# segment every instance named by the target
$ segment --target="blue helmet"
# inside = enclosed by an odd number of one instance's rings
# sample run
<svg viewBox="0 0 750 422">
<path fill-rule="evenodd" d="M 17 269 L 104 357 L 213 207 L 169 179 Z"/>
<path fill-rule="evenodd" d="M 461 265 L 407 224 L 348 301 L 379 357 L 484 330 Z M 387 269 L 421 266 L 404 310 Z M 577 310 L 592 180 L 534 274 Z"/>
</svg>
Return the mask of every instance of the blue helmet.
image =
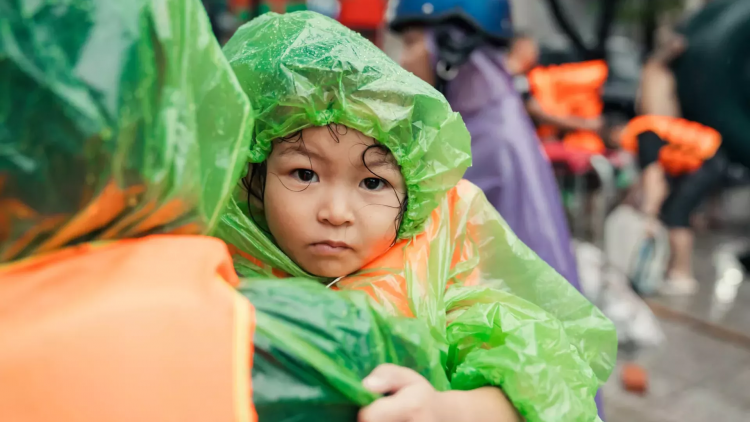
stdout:
<svg viewBox="0 0 750 422">
<path fill-rule="evenodd" d="M 490 41 L 501 42 L 506 42 L 513 37 L 513 30 L 510 0 L 391 0 L 396 2 L 394 15 L 390 23 L 391 28 L 395 31 L 399 32 L 411 26 L 437 25 L 444 23 L 452 23 L 467 26 L 487 37 Z"/>
</svg>

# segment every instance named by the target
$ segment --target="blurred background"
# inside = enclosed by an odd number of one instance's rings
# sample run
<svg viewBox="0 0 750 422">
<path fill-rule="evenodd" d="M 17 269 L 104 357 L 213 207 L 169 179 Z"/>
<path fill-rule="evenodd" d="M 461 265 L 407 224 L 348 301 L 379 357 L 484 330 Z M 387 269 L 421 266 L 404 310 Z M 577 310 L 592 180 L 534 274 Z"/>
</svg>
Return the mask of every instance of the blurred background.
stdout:
<svg viewBox="0 0 750 422">
<path fill-rule="evenodd" d="M 365 36 L 403 66 L 443 91 L 472 131 L 475 164 L 467 177 L 479 185 L 523 240 L 576 285 L 616 323 L 621 343 L 617 369 L 602 392 L 606 422 L 750 421 L 750 286 L 745 282 L 750 248 L 750 46 L 750 0 L 390 0 L 203 0 L 218 39 L 224 43 L 241 24 L 264 13 L 313 10 L 331 17 Z M 576 267 L 566 273 L 564 255 L 570 253 Z M 659 142 L 649 160 L 650 136 Z M 557 207 L 561 214 L 564 227 L 555 227 Z M 562 241 L 563 253 L 546 247 Z M 546 173 L 554 182 L 545 188 Z M 544 161 L 527 158 L 537 153 Z M 665 150 L 680 156 L 671 160 Z"/>
</svg>

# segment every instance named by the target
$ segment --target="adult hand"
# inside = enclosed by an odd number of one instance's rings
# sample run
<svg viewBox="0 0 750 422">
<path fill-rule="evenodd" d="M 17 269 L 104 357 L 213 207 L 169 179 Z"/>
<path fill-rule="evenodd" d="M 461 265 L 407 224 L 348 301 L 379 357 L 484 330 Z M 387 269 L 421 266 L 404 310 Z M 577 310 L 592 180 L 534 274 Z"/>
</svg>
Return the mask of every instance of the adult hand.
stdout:
<svg viewBox="0 0 750 422">
<path fill-rule="evenodd" d="M 645 236 L 649 238 L 655 238 L 661 228 L 661 222 L 657 216 L 650 215 L 646 215 Z"/>
<path fill-rule="evenodd" d="M 519 422 L 521 419 L 511 404 L 498 387 L 484 387 L 469 391 L 453 391 L 437 392 L 428 381 L 413 370 L 395 365 L 386 364 L 378 367 L 363 381 L 364 386 L 373 392 L 390 395 L 377 400 L 369 406 L 361 410 L 358 417 L 358 422 Z"/>
</svg>

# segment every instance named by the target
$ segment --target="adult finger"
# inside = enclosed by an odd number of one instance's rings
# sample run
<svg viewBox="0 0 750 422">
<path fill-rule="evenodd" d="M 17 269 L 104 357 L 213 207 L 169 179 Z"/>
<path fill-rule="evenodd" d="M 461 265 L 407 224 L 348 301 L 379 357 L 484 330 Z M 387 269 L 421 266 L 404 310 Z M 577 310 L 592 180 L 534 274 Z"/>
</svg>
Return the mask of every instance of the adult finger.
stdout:
<svg viewBox="0 0 750 422">
<path fill-rule="evenodd" d="M 391 364 L 382 364 L 363 380 L 363 385 L 370 391 L 381 394 L 392 393 L 399 391 L 405 387 L 413 384 L 428 383 L 428 381 L 419 374 L 411 369 Z"/>
</svg>

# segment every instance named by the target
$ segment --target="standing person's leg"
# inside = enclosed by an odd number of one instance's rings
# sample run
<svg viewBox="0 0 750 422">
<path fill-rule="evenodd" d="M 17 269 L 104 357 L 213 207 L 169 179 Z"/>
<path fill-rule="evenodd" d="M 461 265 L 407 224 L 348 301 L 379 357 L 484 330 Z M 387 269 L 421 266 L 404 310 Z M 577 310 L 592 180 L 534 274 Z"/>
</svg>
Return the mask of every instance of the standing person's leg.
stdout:
<svg viewBox="0 0 750 422">
<path fill-rule="evenodd" d="M 671 258 L 668 271 L 668 280 L 665 286 L 665 293 L 682 294 L 689 294 L 695 291 L 697 284 L 693 274 L 693 265 L 692 261 L 694 241 L 694 233 L 690 226 L 690 217 L 700 204 L 717 185 L 720 181 L 725 170 L 726 160 L 720 152 L 712 158 L 706 161 L 700 169 L 693 173 L 683 176 L 673 184 L 673 190 L 662 207 L 661 218 L 669 229 L 669 235 L 671 250 Z"/>
<path fill-rule="evenodd" d="M 688 227 L 671 227 L 669 230 L 669 240 L 672 253 L 670 259 L 668 277 L 673 280 L 688 279 L 692 282 L 694 278 L 692 267 L 692 254 L 694 243 L 694 234 L 692 229 Z"/>
<path fill-rule="evenodd" d="M 660 149 L 667 144 L 655 132 L 649 131 L 638 135 L 638 163 L 642 171 L 640 184 L 642 193 L 641 210 L 650 220 L 649 227 L 650 235 L 654 235 L 657 229 L 658 223 L 658 217 L 663 204 L 669 193 L 669 186 L 664 169 L 658 161 Z"/>
</svg>

